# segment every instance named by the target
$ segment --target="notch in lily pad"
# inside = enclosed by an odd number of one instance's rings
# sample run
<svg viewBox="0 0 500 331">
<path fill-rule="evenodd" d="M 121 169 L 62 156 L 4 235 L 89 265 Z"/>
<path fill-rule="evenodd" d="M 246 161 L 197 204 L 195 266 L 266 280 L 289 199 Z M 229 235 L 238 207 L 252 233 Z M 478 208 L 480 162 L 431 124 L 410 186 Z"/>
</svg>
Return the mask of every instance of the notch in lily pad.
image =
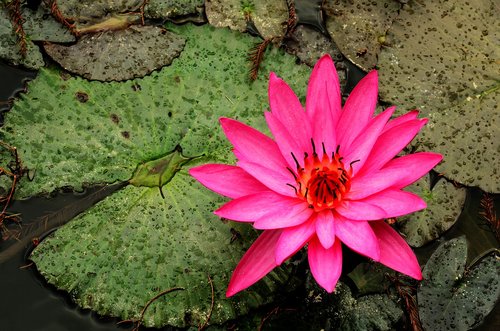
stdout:
<svg viewBox="0 0 500 331">
<path fill-rule="evenodd" d="M 159 158 L 139 165 L 136 169 L 133 176 L 129 181 L 129 183 L 135 186 L 156 187 L 160 187 L 160 193 L 163 195 L 161 188 L 171 180 L 174 176 L 182 167 L 186 163 L 195 158 L 196 157 L 185 157 L 182 153 L 182 148 L 178 144 L 174 150 Z"/>
</svg>

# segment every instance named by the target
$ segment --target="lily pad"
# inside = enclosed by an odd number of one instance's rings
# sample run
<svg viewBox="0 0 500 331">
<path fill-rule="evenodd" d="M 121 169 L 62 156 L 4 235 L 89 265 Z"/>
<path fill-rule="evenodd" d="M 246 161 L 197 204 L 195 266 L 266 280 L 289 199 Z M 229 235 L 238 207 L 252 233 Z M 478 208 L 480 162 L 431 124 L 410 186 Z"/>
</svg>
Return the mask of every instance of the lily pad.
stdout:
<svg viewBox="0 0 500 331">
<path fill-rule="evenodd" d="M 189 166 L 209 162 L 231 163 L 231 145 L 224 138 L 217 119 L 222 116 L 238 118 L 260 129 L 265 126 L 263 111 L 267 106 L 267 80 L 262 78 L 250 84 L 247 77 L 246 50 L 255 42 L 254 38 L 224 29 L 183 25 L 175 28 L 177 33 L 187 38 L 183 54 L 169 66 L 142 79 L 124 82 L 103 83 L 64 76 L 53 70 L 41 70 L 39 76 L 28 85 L 28 93 L 16 101 L 11 111 L 6 114 L 5 123 L 0 132 L 0 138 L 16 146 L 25 166 L 36 171 L 33 181 L 21 180 L 16 193 L 17 198 L 50 192 L 57 188 L 69 186 L 77 190 L 88 184 L 132 180 L 137 186 L 130 185 L 104 200 L 42 242 L 33 253 L 33 258 L 43 276 L 58 288 L 68 291 L 76 302 L 104 314 L 111 314 L 124 319 L 138 318 L 142 308 L 150 298 L 165 289 L 180 286 L 186 289 L 165 296 L 146 312 L 145 325 L 158 327 L 167 324 L 178 326 L 199 325 L 206 320 L 211 302 L 208 275 L 214 280 L 215 302 L 211 323 L 219 323 L 234 318 L 273 299 L 272 291 L 286 279 L 287 272 L 279 268 L 265 280 L 233 298 L 226 299 L 224 294 L 230 274 L 256 234 L 249 226 L 221 222 L 212 212 L 223 200 L 196 183 L 187 173 Z M 295 58 L 276 49 L 268 52 L 263 70 L 268 73 L 271 67 L 290 82 L 294 89 L 304 92 L 310 68 L 295 64 Z M 242 237 L 230 244 L 235 229 Z M 180 147 L 185 158 L 199 157 L 189 161 L 179 155 Z"/>
<path fill-rule="evenodd" d="M 22 15 L 24 19 L 23 27 L 29 39 L 35 41 L 65 42 L 74 42 L 75 38 L 66 27 L 64 27 L 61 23 L 57 22 L 48 9 L 43 8 L 43 6 L 39 6 L 36 11 L 25 7 L 22 8 Z"/>
<path fill-rule="evenodd" d="M 500 272 L 500 264 L 496 255 L 488 255 L 477 265 L 471 268 L 465 268 L 467 253 L 467 242 L 463 236 L 449 241 L 441 245 L 430 258 L 423 270 L 423 280 L 418 290 L 418 300 L 420 317 L 425 330 L 467 330 L 480 324 L 483 319 L 493 308 L 500 294 L 500 282 L 498 276 Z"/>
<path fill-rule="evenodd" d="M 325 3 L 324 9 L 327 15 L 326 26 L 329 33 L 344 55 L 353 63 L 362 69 L 367 71 L 375 67 L 378 59 L 378 55 L 385 40 L 385 36 L 393 21 L 397 15 L 401 5 L 397 1 L 391 0 L 368 1 L 360 0 L 330 0 Z"/>
<path fill-rule="evenodd" d="M 431 241 L 436 239 L 453 226 L 460 215 L 464 205 L 466 196 L 466 188 L 456 188 L 452 183 L 442 179 L 430 190 L 430 179 L 428 175 L 406 188 L 407 190 L 416 194 L 424 199 L 427 204 L 427 208 L 421 211 L 399 218 L 400 230 L 405 236 L 406 241 L 413 247 L 420 247 Z"/>
<path fill-rule="evenodd" d="M 9 18 L 9 15 L 6 9 L 2 6 L 0 6 L 0 58 L 5 60 L 14 65 L 22 65 L 29 69 L 38 69 L 44 65 L 44 61 L 37 45 L 27 39 L 26 46 L 26 56 L 24 57 L 21 53 L 21 49 L 17 41 L 17 37 L 14 32 L 15 31 Z"/>
<path fill-rule="evenodd" d="M 138 11 L 143 2 L 142 0 L 57 0 L 57 6 L 62 16 L 76 22 L 85 23 L 88 21 L 93 21 L 98 20 L 110 14 L 114 14 Z"/>
<path fill-rule="evenodd" d="M 75 39 L 67 29 L 59 23 L 51 16 L 49 11 L 40 6 L 36 11 L 23 6 L 20 7 L 22 18 L 22 25 L 26 38 L 26 44 L 27 48 L 26 57 L 22 56 L 21 52 L 15 31 L 9 18 L 9 14 L 5 4 L 0 4 L 0 57 L 15 65 L 22 65 L 30 69 L 38 69 L 44 65 L 43 57 L 38 47 L 31 41 L 73 42 Z"/>
<path fill-rule="evenodd" d="M 109 81 L 115 80 L 120 81 L 144 76 L 152 71 L 171 63 L 173 59 L 179 55 L 185 44 L 185 39 L 160 27 L 146 26 L 134 26 L 124 30 L 108 31 L 97 34 L 90 34 L 82 36 L 76 44 L 68 46 L 48 43 L 44 46 L 46 52 L 56 61 L 67 70 L 92 80 Z"/>
<path fill-rule="evenodd" d="M 395 323 L 402 317 L 403 313 L 402 309 L 387 295 L 378 294 L 362 296 L 357 299 L 353 297 L 349 288 L 345 285 L 341 283 L 337 287 L 334 295 L 337 296 L 338 304 L 338 308 L 334 313 L 333 319 L 339 322 L 337 329 L 342 331 L 369 330 L 389 330 L 393 329 Z"/>
<path fill-rule="evenodd" d="M 198 15 L 203 12 L 204 0 L 184 0 L 180 1 L 176 0 L 149 0 L 144 9 L 144 13 L 146 17 L 156 19 L 162 19 L 175 17 L 180 16 L 193 15 Z"/>
<path fill-rule="evenodd" d="M 499 31 L 494 28 L 498 23 L 496 2 L 492 0 L 484 0 L 469 2 L 455 1 L 412 1 L 404 6 L 387 35 L 387 45 L 379 55 L 380 95 L 383 100 L 391 103 L 420 109 L 424 116 L 430 116 L 430 124 L 423 129 L 416 142 L 426 148 L 435 145 L 434 151 L 444 154 L 444 160 L 436 169 L 448 177 L 466 185 L 477 186 L 489 192 L 500 192 L 500 173 L 498 166 L 500 143 L 500 130 L 498 122 L 498 93 L 489 91 L 498 87 L 500 76 L 498 39 Z M 485 96 L 477 99 L 478 95 Z"/>
<path fill-rule="evenodd" d="M 246 31 L 247 19 L 251 19 L 258 31 L 265 39 L 278 36 L 282 36 L 284 34 L 288 17 L 288 11 L 286 1 L 276 1 L 254 0 L 243 1 L 239 0 L 214 0 L 206 2 L 206 13 L 209 23 L 217 27 L 228 27 L 235 30 L 242 31 Z"/>
<path fill-rule="evenodd" d="M 428 115 L 429 124 L 423 128 L 413 143 L 419 150 L 430 150 L 443 154 L 443 162 L 436 166 L 437 171 L 458 182 L 468 186 L 478 186 L 486 192 L 500 192 L 500 169 L 497 164 L 500 159 L 500 130 L 499 111 L 500 97 L 499 84 L 487 92 L 471 97 L 452 107 L 438 112 L 433 112 Z"/>
<path fill-rule="evenodd" d="M 364 295 L 372 293 L 382 293 L 386 291 L 390 285 L 390 283 L 386 276 L 386 274 L 392 273 L 392 270 L 380 264 L 368 263 L 369 262 L 364 262 L 359 264 L 356 268 L 347 275 L 353 281 L 357 288 L 360 295 Z"/>
</svg>

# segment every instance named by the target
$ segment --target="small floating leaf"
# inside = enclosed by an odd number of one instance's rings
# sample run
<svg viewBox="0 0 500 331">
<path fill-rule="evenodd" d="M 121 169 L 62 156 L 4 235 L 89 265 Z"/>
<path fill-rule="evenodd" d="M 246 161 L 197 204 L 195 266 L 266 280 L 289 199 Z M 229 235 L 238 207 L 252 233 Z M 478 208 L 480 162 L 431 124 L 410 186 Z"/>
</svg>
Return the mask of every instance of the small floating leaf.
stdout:
<svg viewBox="0 0 500 331">
<path fill-rule="evenodd" d="M 174 176 L 176 172 L 180 170 L 182 165 L 193 159 L 183 156 L 181 152 L 176 149 L 172 152 L 158 159 L 153 160 L 140 165 L 139 165 L 129 183 L 135 186 L 161 187 L 170 181 Z"/>
</svg>

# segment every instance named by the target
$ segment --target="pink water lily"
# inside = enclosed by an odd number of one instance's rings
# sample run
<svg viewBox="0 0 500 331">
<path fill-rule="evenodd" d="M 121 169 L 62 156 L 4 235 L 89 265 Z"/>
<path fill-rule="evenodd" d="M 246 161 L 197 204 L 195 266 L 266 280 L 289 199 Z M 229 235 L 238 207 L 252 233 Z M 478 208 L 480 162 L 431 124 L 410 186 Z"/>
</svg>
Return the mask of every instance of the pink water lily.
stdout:
<svg viewBox="0 0 500 331">
<path fill-rule="evenodd" d="M 296 95 L 285 82 L 271 72 L 269 84 L 269 99 L 271 112 L 265 112 L 265 118 L 275 140 L 240 122 L 227 118 L 219 119 L 225 134 L 234 147 L 234 152 L 238 160 L 236 165 L 210 164 L 192 168 L 189 173 L 208 188 L 232 199 L 214 212 L 219 216 L 236 221 L 252 223 L 256 229 L 264 230 L 244 255 L 233 273 L 226 295 L 231 296 L 255 283 L 306 245 L 311 273 L 321 287 L 329 292 L 333 291 L 341 274 L 342 258 L 342 244 L 359 253 L 416 279 L 422 278 L 419 262 L 408 245 L 384 219 L 400 216 L 426 208 L 426 204 L 419 196 L 401 189 L 420 178 L 441 161 L 442 155 L 425 152 L 396 157 L 426 123 L 428 119 L 418 119 L 416 110 L 390 120 L 394 106 L 374 116 L 378 93 L 378 78 L 376 70 L 368 73 L 354 89 L 342 108 L 338 76 L 331 58 L 327 55 L 321 58 L 313 69 L 308 85 L 305 111 Z"/>
</svg>

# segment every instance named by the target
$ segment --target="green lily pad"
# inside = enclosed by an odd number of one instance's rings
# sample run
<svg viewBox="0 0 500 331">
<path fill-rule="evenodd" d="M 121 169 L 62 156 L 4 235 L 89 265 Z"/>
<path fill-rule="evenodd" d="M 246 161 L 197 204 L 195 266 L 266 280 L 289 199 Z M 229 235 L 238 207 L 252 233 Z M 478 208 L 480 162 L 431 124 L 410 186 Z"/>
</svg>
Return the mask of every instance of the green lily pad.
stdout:
<svg viewBox="0 0 500 331">
<path fill-rule="evenodd" d="M 181 327 L 202 324 L 206 319 L 211 303 L 208 275 L 214 280 L 215 306 L 211 322 L 220 323 L 246 313 L 249 309 L 271 301 L 273 290 L 286 280 L 287 273 L 279 268 L 266 279 L 231 299 L 226 299 L 224 293 L 232 271 L 256 234 L 249 225 L 222 222 L 211 212 L 225 200 L 204 188 L 187 174 L 187 167 L 208 162 L 232 163 L 231 146 L 223 136 L 217 119 L 222 116 L 238 118 L 258 128 L 266 126 L 262 111 L 267 107 L 267 79 L 259 79 L 251 84 L 247 77 L 246 50 L 255 42 L 255 38 L 228 30 L 203 26 L 183 25 L 174 29 L 186 39 L 186 46 L 180 57 L 169 66 L 144 78 L 132 81 L 105 83 L 64 76 L 53 70 L 45 69 L 28 86 L 28 93 L 15 102 L 11 111 L 6 114 L 0 138 L 17 147 L 24 166 L 36 171 L 33 181 L 21 180 L 16 193 L 17 198 L 51 192 L 55 189 L 68 186 L 78 189 L 93 183 L 109 183 L 147 177 L 139 186 L 130 185 L 105 199 L 42 242 L 32 255 L 40 272 L 55 286 L 67 291 L 81 306 L 125 319 L 137 319 L 142 308 L 150 298 L 165 289 L 180 286 L 186 290 L 168 294 L 146 311 L 145 325 L 158 327 L 167 324 Z M 295 64 L 295 58 L 276 49 L 268 52 L 263 71 L 269 73 L 270 67 L 290 82 L 294 90 L 305 92 L 310 68 Z M 154 175 L 163 190 L 146 183 Z M 185 157 L 199 157 L 182 166 L 187 161 L 177 152 L 180 146 Z M 242 237 L 230 244 L 235 229 Z"/>
<path fill-rule="evenodd" d="M 428 175 L 405 189 L 416 194 L 424 199 L 427 204 L 427 208 L 421 211 L 399 218 L 398 221 L 399 229 L 405 236 L 406 241 L 413 247 L 420 247 L 431 241 L 436 239 L 453 226 L 460 215 L 464 205 L 466 196 L 466 188 L 456 188 L 452 183 L 442 179 L 430 191 L 430 177 Z"/>
<path fill-rule="evenodd" d="M 425 330 L 467 330 L 480 324 L 483 319 L 493 308 L 500 294 L 500 287 L 498 275 L 500 274 L 500 264 L 495 254 L 487 256 L 477 265 L 471 268 L 465 268 L 467 253 L 467 242 L 463 236 L 446 242 L 438 247 L 425 266 L 423 272 L 423 279 L 418 290 L 418 300 L 420 317 Z"/>
<path fill-rule="evenodd" d="M 375 67 L 377 63 L 379 53 L 385 41 L 385 36 L 400 8 L 400 4 L 396 1 L 392 0 L 375 1 L 349 0 L 331 0 L 326 2 L 324 9 L 327 15 L 326 24 L 327 29 L 332 38 L 345 56 L 353 63 L 362 69 L 367 71 Z"/>
<path fill-rule="evenodd" d="M 152 304 L 147 311 L 143 320 L 143 325 L 159 327 L 167 324 L 179 327 L 203 324 L 209 314 L 211 302 L 211 289 L 208 277 L 213 281 L 215 304 L 210 323 L 222 323 L 245 313 L 263 303 L 269 302 L 276 287 L 288 279 L 286 271 L 279 269 L 243 294 L 230 299 L 225 299 L 225 292 L 232 271 L 256 234 L 252 228 L 243 224 L 226 224 L 217 219 L 211 211 L 224 200 L 199 187 L 186 171 L 182 169 L 163 189 L 165 199 L 160 196 L 159 189 L 129 186 L 113 194 L 56 232 L 36 249 L 31 257 L 47 281 L 68 292 L 80 307 L 92 309 L 100 314 L 115 316 L 125 319 L 138 319 L 143 306 L 158 293 L 170 288 L 181 287 L 185 290 L 169 294 Z M 232 229 L 238 231 L 242 239 L 231 243 Z"/>
<path fill-rule="evenodd" d="M 144 76 L 155 70 L 171 63 L 173 59 L 179 55 L 185 44 L 185 39 L 160 27 L 146 26 L 133 26 L 124 30 L 102 32 L 97 35 L 89 34 L 82 36 L 76 44 L 68 46 L 49 43 L 44 45 L 45 51 L 56 61 L 67 70 L 92 80 L 109 81 L 115 80 L 120 81 Z"/>
<path fill-rule="evenodd" d="M 498 167 L 500 144 L 500 130 L 498 122 L 498 92 L 489 92 L 497 87 L 500 80 L 498 38 L 496 2 L 492 0 L 484 0 L 469 2 L 455 1 L 412 1 L 404 6 L 387 35 L 387 45 L 379 55 L 380 95 L 383 100 L 393 104 L 420 109 L 426 117 L 430 117 L 430 124 L 419 133 L 417 142 L 425 148 L 436 146 L 432 150 L 444 154 L 444 160 L 436 169 L 448 177 L 466 185 L 477 186 L 489 192 L 500 192 L 500 174 Z M 477 100 L 477 95 L 485 96 Z"/>
<path fill-rule="evenodd" d="M 288 9 L 285 1 L 275 1 L 253 0 L 244 1 L 238 0 L 215 0 L 206 2 L 206 13 L 209 23 L 217 27 L 228 27 L 235 30 L 241 31 L 245 31 L 247 25 L 246 16 L 250 18 L 261 35 L 265 38 L 269 38 L 283 35 L 286 28 L 286 22 L 288 18 Z"/>
</svg>

